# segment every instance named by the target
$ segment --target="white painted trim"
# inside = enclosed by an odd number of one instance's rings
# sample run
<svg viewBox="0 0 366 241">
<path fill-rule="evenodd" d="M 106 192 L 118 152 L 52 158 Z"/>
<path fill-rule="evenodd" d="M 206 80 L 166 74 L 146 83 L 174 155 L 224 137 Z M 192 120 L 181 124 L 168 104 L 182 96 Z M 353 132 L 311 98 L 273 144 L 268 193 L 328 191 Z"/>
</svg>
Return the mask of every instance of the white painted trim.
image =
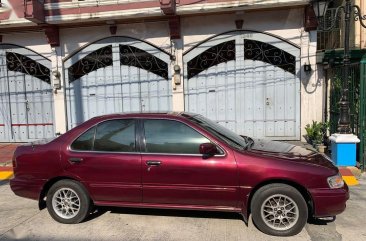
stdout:
<svg viewBox="0 0 366 241">
<path fill-rule="evenodd" d="M 278 0 L 271 0 L 265 1 L 257 0 L 251 1 L 251 4 L 248 4 L 248 0 L 234 1 L 223 3 L 217 3 L 207 4 L 209 3 L 186 5 L 177 7 L 177 13 L 182 15 L 213 11 L 217 12 L 232 11 L 234 7 L 236 10 L 240 10 L 257 9 L 273 7 L 282 7 L 297 6 L 301 5 L 308 4 L 309 0 L 292 0 L 288 1 Z M 91 13 L 75 14 L 64 15 L 46 16 L 46 22 L 52 24 L 63 23 L 73 21 L 83 21 L 87 20 L 92 21 L 97 19 L 100 20 L 114 19 L 136 18 L 143 17 L 162 16 L 163 14 L 159 6 L 154 8 L 147 8 L 137 9 L 118 11 L 112 11 Z M 115 0 L 108 2 L 116 2 Z M 122 0 L 125 1 L 130 1 L 128 0 Z"/>
<path fill-rule="evenodd" d="M 250 10 L 254 9 L 273 8 L 284 7 L 301 6 L 309 4 L 309 0 L 291 0 L 287 1 L 279 0 L 265 0 L 267 1 L 259 0 L 255 0 L 251 1 L 245 0 L 232 1 L 221 3 L 208 3 L 196 4 L 177 6 L 177 14 L 190 14 L 198 12 L 204 12 L 213 11 L 219 9 L 223 11 L 231 11 Z"/>
<path fill-rule="evenodd" d="M 1 7 L 0 8 L 0 13 L 6 12 L 11 10 L 9 9 L 11 8 L 5 7 L 7 6 L 3 6 Z"/>
<path fill-rule="evenodd" d="M 6 20 L 1 20 L 0 23 L 0 29 L 10 27 L 27 26 L 36 26 L 38 25 L 26 19 L 22 18 L 19 19 L 15 19 L 17 20 L 12 19 Z"/>
<path fill-rule="evenodd" d="M 151 8 L 139 9 L 119 11 L 115 11 L 101 12 L 93 13 L 75 14 L 65 15 L 47 16 L 46 18 L 46 22 L 54 24 L 75 21 L 81 21 L 85 22 L 85 20 L 91 20 L 89 21 L 98 20 L 103 20 L 118 18 L 118 19 L 129 18 L 133 17 L 136 18 L 150 16 L 148 17 L 155 16 L 161 16 L 162 14 L 160 7 L 156 7 L 158 8 Z"/>
<path fill-rule="evenodd" d="M 335 143 L 359 143 L 360 141 L 360 140 L 356 135 L 350 134 L 342 134 L 334 133 L 336 134 L 332 134 L 329 138 L 329 140 Z"/>
<path fill-rule="evenodd" d="M 310 0 L 288 0 L 290 1 L 282 0 L 238 0 L 234 1 L 219 3 L 205 3 L 199 4 L 179 5 L 178 3 L 177 9 L 206 9 L 209 4 L 211 9 L 213 5 L 214 8 L 227 7 L 242 7 L 251 8 L 276 7 L 289 6 L 304 5 L 309 4 Z M 102 6 L 118 4 L 138 3 L 145 2 L 156 2 L 153 0 L 87 0 L 83 1 L 73 0 L 72 2 L 50 3 L 44 4 L 45 10 L 64 9 L 81 7 Z"/>
<path fill-rule="evenodd" d="M 310 0 L 292 0 L 288 1 L 282 0 L 236 0 L 238 1 L 233 1 L 221 3 L 212 3 L 194 4 L 177 6 L 177 13 L 182 15 L 199 13 L 204 12 L 218 12 L 233 11 L 268 8 L 298 6 L 308 4 Z M 159 6 L 152 8 L 147 8 L 118 11 L 111 11 L 91 13 L 47 16 L 46 19 L 46 23 L 55 24 L 71 22 L 80 22 L 100 20 L 133 18 L 150 17 L 162 16 L 163 14 Z M 45 9 L 48 10 L 64 8 L 71 8 L 120 4 L 143 2 L 151 2 L 154 0 L 88 0 L 86 1 L 80 1 L 61 3 L 53 3 L 45 4 Z M 7 20 L 1 21 L 0 26 L 10 25 L 32 26 L 28 20 L 22 19 L 17 20 Z"/>
<path fill-rule="evenodd" d="M 206 5 L 211 5 L 221 7 L 219 6 L 237 7 L 244 6 L 248 7 L 253 6 L 251 7 L 258 8 L 255 6 L 277 7 L 284 6 L 305 5 L 309 3 L 309 0 L 292 0 L 288 1 L 284 0 L 267 0 L 265 1 L 261 0 L 239 0 L 235 1 L 232 1 L 224 3 L 206 3 L 198 4 L 180 5 L 178 4 L 177 8 L 196 8 L 200 9 Z M 143 2 L 156 2 L 153 0 L 87 0 L 83 1 L 73 0 L 72 2 L 50 3 L 44 4 L 45 10 L 64 9 L 81 7 L 102 6 L 118 4 L 138 3 Z"/>
<path fill-rule="evenodd" d="M 44 9 L 47 10 L 63 9 L 88 7 L 114 5 L 133 3 L 148 2 L 156 2 L 153 0 L 88 0 L 80 1 L 74 0 L 71 2 L 51 3 L 44 4 Z"/>
</svg>

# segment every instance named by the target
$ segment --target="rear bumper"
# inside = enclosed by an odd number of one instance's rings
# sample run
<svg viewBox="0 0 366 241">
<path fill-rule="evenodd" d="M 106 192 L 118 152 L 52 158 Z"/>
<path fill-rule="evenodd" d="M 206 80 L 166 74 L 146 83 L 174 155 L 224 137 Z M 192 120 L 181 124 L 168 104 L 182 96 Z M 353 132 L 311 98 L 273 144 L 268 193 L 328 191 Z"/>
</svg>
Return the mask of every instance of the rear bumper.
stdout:
<svg viewBox="0 0 366 241">
<path fill-rule="evenodd" d="M 14 179 L 10 179 L 10 186 L 12 190 L 15 194 L 19 196 L 36 200 L 38 200 L 43 186 L 45 182 L 45 180 L 40 179 L 28 179 L 12 178 Z"/>
<path fill-rule="evenodd" d="M 314 189 L 310 190 L 313 199 L 314 209 L 314 217 L 326 217 L 335 216 L 341 213 L 345 210 L 346 206 L 346 202 L 349 198 L 349 192 L 348 187 L 345 183 L 345 185 L 342 189 Z"/>
</svg>

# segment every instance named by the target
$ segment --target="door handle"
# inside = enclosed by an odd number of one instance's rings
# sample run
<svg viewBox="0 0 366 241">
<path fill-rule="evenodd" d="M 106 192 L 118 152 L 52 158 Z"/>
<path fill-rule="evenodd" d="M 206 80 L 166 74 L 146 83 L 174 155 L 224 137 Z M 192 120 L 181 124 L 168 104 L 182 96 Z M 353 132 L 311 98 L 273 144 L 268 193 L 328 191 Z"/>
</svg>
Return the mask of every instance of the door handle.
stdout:
<svg viewBox="0 0 366 241">
<path fill-rule="evenodd" d="M 30 109 L 29 105 L 29 101 L 27 99 L 25 103 L 26 105 L 26 110 L 29 111 Z"/>
<path fill-rule="evenodd" d="M 146 163 L 148 166 L 147 171 L 149 172 L 153 166 L 160 166 L 162 162 L 161 161 L 149 160 L 151 161 L 146 161 Z"/>
<path fill-rule="evenodd" d="M 146 164 L 149 166 L 160 166 L 162 162 L 160 161 L 150 160 L 145 162 L 147 163 Z"/>
<path fill-rule="evenodd" d="M 80 163 L 84 160 L 81 158 L 69 158 L 69 162 L 74 163 L 75 164 Z"/>
</svg>

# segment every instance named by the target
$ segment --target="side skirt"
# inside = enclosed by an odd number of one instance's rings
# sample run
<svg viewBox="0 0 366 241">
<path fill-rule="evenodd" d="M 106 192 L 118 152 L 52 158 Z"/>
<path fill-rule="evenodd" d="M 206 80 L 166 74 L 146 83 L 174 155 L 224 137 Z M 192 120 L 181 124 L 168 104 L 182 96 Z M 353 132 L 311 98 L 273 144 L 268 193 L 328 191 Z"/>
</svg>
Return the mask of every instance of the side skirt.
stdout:
<svg viewBox="0 0 366 241">
<path fill-rule="evenodd" d="M 189 205 L 165 204 L 143 203 L 137 203 L 115 202 L 103 202 L 99 201 L 94 203 L 96 204 L 94 205 L 101 206 L 106 206 L 123 207 L 144 208 L 168 209 L 172 209 L 191 210 L 212 211 L 234 212 L 241 214 L 242 210 L 239 208 L 228 207 L 220 206 L 205 206 Z"/>
</svg>

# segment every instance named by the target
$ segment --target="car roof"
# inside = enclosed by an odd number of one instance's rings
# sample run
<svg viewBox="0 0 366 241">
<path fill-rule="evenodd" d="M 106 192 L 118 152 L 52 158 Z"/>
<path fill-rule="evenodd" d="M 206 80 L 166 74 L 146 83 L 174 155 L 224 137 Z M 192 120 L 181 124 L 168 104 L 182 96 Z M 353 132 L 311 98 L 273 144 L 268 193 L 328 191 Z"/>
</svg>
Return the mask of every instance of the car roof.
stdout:
<svg viewBox="0 0 366 241">
<path fill-rule="evenodd" d="M 107 119 L 123 117 L 124 118 L 128 117 L 135 118 L 150 118 L 155 117 L 159 118 L 164 117 L 178 117 L 192 116 L 196 115 L 196 114 L 184 112 L 128 112 L 124 113 L 116 113 L 98 116 L 91 119 Z"/>
</svg>

